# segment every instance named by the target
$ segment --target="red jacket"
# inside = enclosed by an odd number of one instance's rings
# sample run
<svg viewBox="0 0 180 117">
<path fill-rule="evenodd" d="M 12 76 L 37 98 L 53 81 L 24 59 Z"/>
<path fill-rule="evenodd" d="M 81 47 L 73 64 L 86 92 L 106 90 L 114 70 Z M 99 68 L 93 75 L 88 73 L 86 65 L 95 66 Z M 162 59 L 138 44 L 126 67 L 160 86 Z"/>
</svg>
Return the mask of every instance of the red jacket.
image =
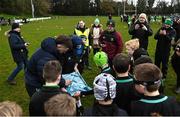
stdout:
<svg viewBox="0 0 180 117">
<path fill-rule="evenodd" d="M 108 56 L 108 57 L 111 61 L 116 55 L 117 54 L 122 52 L 123 48 L 123 44 L 122 37 L 120 33 L 115 31 L 113 32 L 109 32 L 105 30 L 102 34 L 100 38 L 100 42 L 101 46 L 103 43 L 105 46 L 106 47 L 102 46 L 102 51 L 106 52 Z"/>
</svg>

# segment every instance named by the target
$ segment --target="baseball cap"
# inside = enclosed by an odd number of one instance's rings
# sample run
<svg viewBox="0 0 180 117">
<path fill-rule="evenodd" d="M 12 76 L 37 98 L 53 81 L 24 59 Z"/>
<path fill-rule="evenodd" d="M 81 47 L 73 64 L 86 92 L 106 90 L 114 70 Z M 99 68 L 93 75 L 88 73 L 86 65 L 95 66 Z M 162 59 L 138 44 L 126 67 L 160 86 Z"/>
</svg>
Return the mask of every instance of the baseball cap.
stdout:
<svg viewBox="0 0 180 117">
<path fill-rule="evenodd" d="M 102 52 L 97 52 L 94 56 L 94 58 L 93 58 L 96 65 L 100 67 L 101 67 L 108 63 L 108 58 L 106 53 L 101 51 Z"/>
<path fill-rule="evenodd" d="M 114 99 L 116 95 L 116 83 L 113 76 L 109 74 L 105 73 L 102 73 L 98 75 L 95 79 L 93 83 L 94 87 L 94 95 L 97 101 L 98 100 L 106 100 L 104 101 Z"/>
</svg>

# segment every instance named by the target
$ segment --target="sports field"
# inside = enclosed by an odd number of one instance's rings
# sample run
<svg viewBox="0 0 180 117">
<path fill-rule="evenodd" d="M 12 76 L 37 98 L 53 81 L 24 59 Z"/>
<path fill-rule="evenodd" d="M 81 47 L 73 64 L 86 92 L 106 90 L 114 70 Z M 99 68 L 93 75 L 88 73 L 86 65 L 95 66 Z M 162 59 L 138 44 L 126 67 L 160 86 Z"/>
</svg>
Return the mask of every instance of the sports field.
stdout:
<svg viewBox="0 0 180 117">
<path fill-rule="evenodd" d="M 54 19 L 41 21 L 33 22 L 29 23 L 22 26 L 22 35 L 26 41 L 30 43 L 30 46 L 28 47 L 29 51 L 29 59 L 33 53 L 40 47 L 40 44 L 43 39 L 47 37 L 53 37 L 62 34 L 68 35 L 73 34 L 74 29 L 76 25 L 79 20 L 84 20 L 86 24 L 87 27 L 90 27 L 96 17 L 86 16 L 61 16 L 57 17 L 52 18 Z M 17 84 L 17 85 L 13 86 L 6 84 L 6 80 L 8 76 L 16 66 L 12 59 L 10 50 L 7 38 L 4 34 L 4 32 L 11 28 L 8 26 L 3 26 L 1 31 L 0 32 L 0 101 L 8 100 L 15 101 L 19 104 L 20 104 L 23 109 L 24 113 L 24 115 L 28 115 L 28 110 L 29 98 L 25 88 L 24 81 L 24 75 L 22 71 L 16 78 Z M 174 71 L 173 72 L 170 62 L 169 65 L 167 80 L 165 82 L 165 94 L 168 95 L 172 95 L 176 96 L 178 100 L 180 100 L 180 96 L 176 95 L 174 92 L 175 85 L 176 81 L 176 77 Z M 83 74 L 84 78 L 89 85 L 91 86 L 95 76 L 98 74 L 98 69 L 95 65 L 92 60 L 92 54 L 91 52 L 90 63 L 93 68 L 91 71 L 87 70 L 85 70 Z M 127 24 L 120 22 L 120 18 L 118 17 L 113 17 L 116 23 L 116 30 L 121 32 L 123 38 L 123 42 L 124 42 L 130 39 L 131 37 L 128 33 L 128 29 Z M 150 56 L 154 61 L 154 56 L 156 44 L 156 42 L 153 37 L 152 35 L 149 39 L 149 46 L 148 51 L 150 55 Z M 82 100 L 84 107 L 92 105 L 93 100 L 93 96 L 88 96 L 90 97 L 84 97 Z M 155 34 L 157 30 L 158 30 L 161 25 L 162 24 L 156 23 L 152 23 L 151 26 Z M 105 30 L 106 26 L 107 17 L 98 17 L 103 25 L 103 30 L 104 28 Z"/>
</svg>

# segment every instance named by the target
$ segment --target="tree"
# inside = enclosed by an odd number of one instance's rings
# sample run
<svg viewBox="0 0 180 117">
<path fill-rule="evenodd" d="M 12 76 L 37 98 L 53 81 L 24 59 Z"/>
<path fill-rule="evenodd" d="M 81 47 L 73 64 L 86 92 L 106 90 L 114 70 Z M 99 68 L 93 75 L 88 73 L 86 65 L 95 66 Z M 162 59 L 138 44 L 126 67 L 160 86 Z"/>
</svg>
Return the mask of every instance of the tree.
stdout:
<svg viewBox="0 0 180 117">
<path fill-rule="evenodd" d="M 146 0 L 138 0 L 137 3 L 137 12 L 139 13 L 146 12 Z"/>
<path fill-rule="evenodd" d="M 147 0 L 148 6 L 147 11 L 148 13 L 152 13 L 152 8 L 154 4 L 155 0 Z"/>
</svg>

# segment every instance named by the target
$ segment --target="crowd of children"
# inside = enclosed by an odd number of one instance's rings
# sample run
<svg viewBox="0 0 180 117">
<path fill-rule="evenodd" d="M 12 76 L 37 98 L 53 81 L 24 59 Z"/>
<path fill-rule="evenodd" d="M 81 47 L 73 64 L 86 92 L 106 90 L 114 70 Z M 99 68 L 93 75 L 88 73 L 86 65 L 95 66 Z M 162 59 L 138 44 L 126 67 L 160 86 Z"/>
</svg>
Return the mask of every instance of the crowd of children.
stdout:
<svg viewBox="0 0 180 117">
<path fill-rule="evenodd" d="M 25 68 L 25 86 L 30 98 L 29 109 L 29 116 L 74 116 L 78 115 L 91 116 L 167 116 L 176 116 L 180 115 L 180 106 L 174 97 L 166 96 L 163 91 L 163 79 L 166 78 L 171 45 L 173 45 L 175 51 L 172 57 L 171 62 L 174 70 L 177 76 L 177 84 L 176 93 L 180 93 L 180 43 L 179 36 L 180 18 L 176 22 L 175 29 L 172 27 L 173 23 L 170 19 L 166 19 L 162 27 L 157 32 L 154 37 L 157 41 L 155 56 L 155 65 L 147 52 L 148 44 L 148 36 L 151 36 L 153 33 L 147 21 L 146 14 L 142 13 L 136 21 L 130 27 L 129 32 L 132 36 L 133 39 L 125 43 L 126 53 L 122 53 L 123 47 L 123 40 L 121 34 L 115 30 L 115 23 L 112 18 L 107 21 L 107 29 L 103 30 L 99 19 L 96 18 L 90 29 L 86 27 L 84 21 L 79 21 L 74 31 L 74 36 L 67 36 L 61 35 L 54 38 L 48 37 L 41 42 L 41 46 L 31 57 L 27 63 L 23 58 L 27 59 L 27 52 L 26 54 L 28 44 L 20 37 L 20 28 L 18 24 L 12 24 L 12 30 L 8 36 L 10 45 L 17 67 L 14 71 L 16 72 L 12 79 L 8 79 L 9 83 L 15 85 L 14 78 L 19 71 L 23 68 Z M 66 87 L 71 84 L 71 81 L 62 79 L 62 74 L 67 74 L 75 71 L 83 74 L 84 68 L 92 69 L 89 63 L 89 54 L 92 45 L 93 51 L 93 59 L 100 71 L 99 75 L 94 78 L 93 85 L 93 89 L 88 92 L 78 91 L 72 96 L 67 92 Z M 0 103 L 0 116 L 22 116 L 22 110 L 18 104 L 8 101 Z M 83 108 L 80 99 L 82 95 L 94 95 L 94 102 L 90 108 Z M 160 70 L 160 65 L 162 62 L 162 70 Z M 20 62 L 15 59 L 15 57 L 21 60 Z"/>
</svg>

